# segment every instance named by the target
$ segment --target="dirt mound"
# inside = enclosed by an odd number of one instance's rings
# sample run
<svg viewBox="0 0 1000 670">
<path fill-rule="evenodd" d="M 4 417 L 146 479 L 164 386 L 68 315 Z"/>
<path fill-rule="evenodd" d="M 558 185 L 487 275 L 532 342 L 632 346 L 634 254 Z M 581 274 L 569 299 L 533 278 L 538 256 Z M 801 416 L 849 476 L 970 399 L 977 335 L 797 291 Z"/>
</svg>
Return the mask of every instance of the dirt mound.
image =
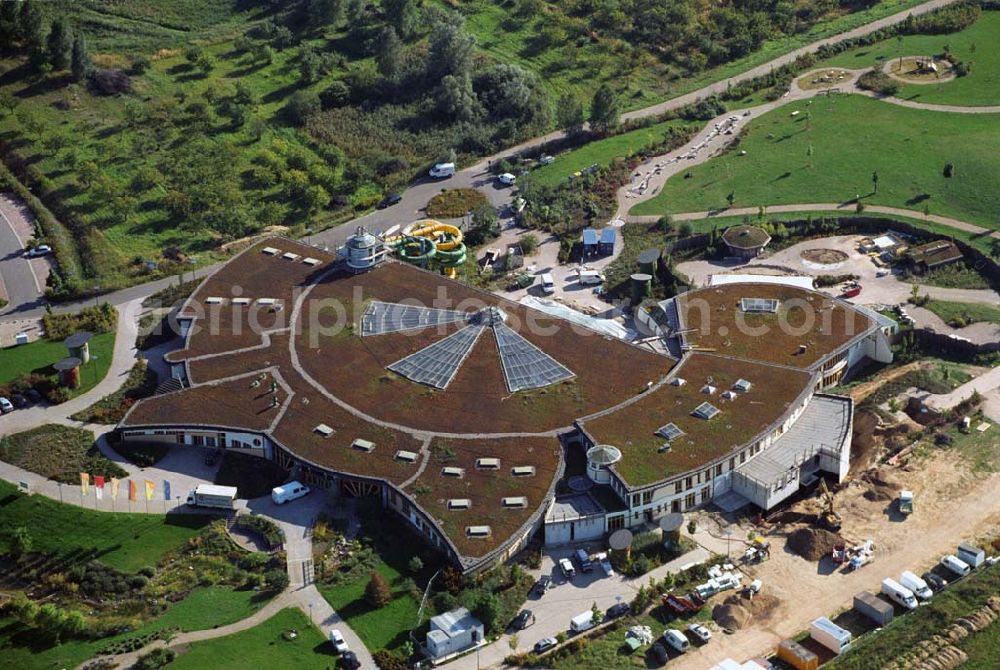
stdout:
<svg viewBox="0 0 1000 670">
<path fill-rule="evenodd" d="M 755 619 L 765 619 L 777 609 L 781 601 L 775 596 L 765 593 L 758 593 L 751 599 L 742 599 L 743 606 L 749 610 Z"/>
<path fill-rule="evenodd" d="M 895 480 L 895 474 L 890 470 L 886 468 L 881 468 L 866 471 L 861 477 L 861 480 L 866 483 L 868 487 L 864 494 L 865 499 L 872 501 L 889 501 L 894 499 L 899 491 L 903 487 Z"/>
<path fill-rule="evenodd" d="M 848 255 L 843 251 L 832 249 L 807 249 L 799 253 L 804 260 L 818 264 L 829 265 L 840 263 L 848 260 Z"/>
<path fill-rule="evenodd" d="M 839 535 L 823 529 L 801 528 L 788 535 L 787 546 L 790 551 L 809 560 L 818 560 L 825 555 L 829 555 L 837 544 L 844 544 L 844 540 Z"/>
<path fill-rule="evenodd" d="M 747 626 L 752 618 L 751 612 L 740 604 L 736 603 L 730 603 L 728 598 L 724 603 L 714 607 L 712 613 L 713 619 L 721 628 L 729 630 L 739 630 Z"/>
</svg>

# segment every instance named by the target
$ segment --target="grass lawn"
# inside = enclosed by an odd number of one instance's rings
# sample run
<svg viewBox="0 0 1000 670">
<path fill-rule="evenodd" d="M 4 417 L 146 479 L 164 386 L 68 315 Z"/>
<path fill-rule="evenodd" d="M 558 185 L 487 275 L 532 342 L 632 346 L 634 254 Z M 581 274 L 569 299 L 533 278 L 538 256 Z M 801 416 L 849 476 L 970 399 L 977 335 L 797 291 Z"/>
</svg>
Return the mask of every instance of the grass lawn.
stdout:
<svg viewBox="0 0 1000 670">
<path fill-rule="evenodd" d="M 932 299 L 924 306 L 947 323 L 954 321 L 968 325 L 972 323 L 981 322 L 1000 324 L 1000 309 L 986 304 L 964 303 Z"/>
<path fill-rule="evenodd" d="M 33 550 L 57 555 L 72 563 L 96 560 L 123 571 L 134 572 L 143 567 L 155 565 L 163 553 L 180 545 L 213 520 L 209 515 L 169 515 L 114 513 L 98 512 L 63 504 L 39 495 L 26 496 L 17 492 L 15 485 L 0 481 L 0 528 L 27 527 L 33 540 Z M 8 550 L 8 538 L 0 534 L 0 551 Z"/>
<path fill-rule="evenodd" d="M 632 208 L 631 214 L 648 215 L 721 209 L 727 207 L 727 194 L 734 194 L 734 207 L 824 202 L 839 203 L 862 197 L 863 202 L 927 211 L 996 229 L 1000 203 L 1000 194 L 992 187 L 991 176 L 1000 171 L 1000 155 L 994 149 L 997 122 L 989 115 L 946 114 L 908 109 L 860 96 L 830 96 L 780 108 L 752 122 L 740 146 L 748 155 L 731 152 L 689 169 L 690 179 L 679 175 L 667 181 L 659 195 Z M 946 162 L 955 163 L 955 176 L 947 180 L 941 172 Z M 872 173 L 878 171 L 878 193 L 872 193 Z M 793 118 L 791 111 L 803 112 Z"/>
<path fill-rule="evenodd" d="M 1000 39 L 1000 11 L 984 11 L 982 17 L 970 27 L 956 33 L 941 35 L 908 35 L 899 39 L 893 38 L 868 46 L 850 50 L 817 64 L 821 67 L 831 66 L 853 68 L 866 68 L 875 65 L 880 67 L 889 59 L 910 56 L 929 56 L 943 53 L 946 45 L 958 60 L 971 64 L 971 71 L 967 76 L 938 84 L 904 84 L 897 97 L 924 103 L 982 106 L 1000 105 L 1000 49 L 994 48 Z"/>
<path fill-rule="evenodd" d="M 489 201 L 484 194 L 473 188 L 457 188 L 455 189 L 442 189 L 440 193 L 432 197 L 426 206 L 425 211 L 428 217 L 445 218 L 455 218 L 462 217 L 474 209 L 482 205 L 488 205 Z"/>
<path fill-rule="evenodd" d="M 27 470 L 64 483 L 79 483 L 79 472 L 88 472 L 91 476 L 102 475 L 106 477 L 126 477 L 129 473 L 102 455 L 94 444 L 94 434 L 90 431 L 61 425 L 49 424 L 19 433 L 0 437 L 0 459 Z"/>
<path fill-rule="evenodd" d="M 67 350 L 61 341 L 39 340 L 31 343 L 0 349 L 0 385 L 10 382 L 20 375 L 30 373 L 54 376 L 58 373 L 52 368 L 53 364 L 67 357 Z M 80 374 L 81 387 L 70 392 L 74 396 L 87 392 L 95 386 L 107 373 L 112 361 L 116 332 L 95 334 L 90 342 L 91 361 L 81 367 Z"/>
<path fill-rule="evenodd" d="M 322 633 L 311 624 L 307 616 L 298 609 L 284 609 L 266 621 L 249 630 L 224 637 L 192 644 L 187 652 L 179 656 L 169 667 L 173 670 L 212 668 L 216 670 L 234 670 L 246 668 L 249 659 L 253 659 L 252 666 L 274 670 L 301 670 L 305 668 L 333 667 L 335 662 L 332 648 Z M 293 640 L 286 639 L 283 634 L 292 629 L 297 630 L 298 636 Z"/>
<path fill-rule="evenodd" d="M 615 157 L 628 157 L 649 146 L 663 142 L 668 136 L 668 130 L 672 128 L 693 130 L 700 128 L 702 124 L 695 124 L 677 120 L 671 120 L 588 143 L 576 149 L 559 154 L 552 163 L 532 171 L 530 177 L 533 182 L 545 186 L 553 186 L 561 182 L 574 173 L 594 164 L 609 165 Z"/>
<path fill-rule="evenodd" d="M 902 652 L 915 649 L 918 642 L 929 638 L 960 617 L 983 605 L 990 596 L 995 594 L 1000 586 L 1000 568 L 992 565 L 950 586 L 915 611 L 896 618 L 878 633 L 864 636 L 856 640 L 849 651 L 824 666 L 830 670 L 866 670 L 887 664 Z M 987 635 L 988 630 L 975 634 L 981 636 Z M 995 667 L 995 656 L 993 666 L 978 667 Z"/>
<path fill-rule="evenodd" d="M 247 617 L 264 604 L 253 600 L 256 595 L 251 591 L 237 591 L 221 588 L 201 588 L 192 591 L 188 597 L 173 606 L 162 615 L 132 632 L 92 641 L 72 640 L 57 646 L 46 647 L 14 620 L 0 618 L 0 653 L 4 658 L 3 667 L 16 668 L 23 670 L 56 670 L 75 667 L 115 641 L 131 638 L 165 628 L 179 628 L 184 631 L 206 629 L 228 624 Z"/>
</svg>

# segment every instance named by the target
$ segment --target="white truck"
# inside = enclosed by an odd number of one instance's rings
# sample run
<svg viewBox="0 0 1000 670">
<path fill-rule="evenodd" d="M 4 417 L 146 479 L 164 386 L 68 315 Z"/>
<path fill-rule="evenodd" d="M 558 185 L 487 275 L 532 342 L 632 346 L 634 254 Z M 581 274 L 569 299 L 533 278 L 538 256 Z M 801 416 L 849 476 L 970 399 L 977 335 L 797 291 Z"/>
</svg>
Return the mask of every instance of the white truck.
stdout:
<svg viewBox="0 0 1000 670">
<path fill-rule="evenodd" d="M 850 632 L 838 626 L 824 616 L 813 621 L 810 627 L 810 637 L 815 641 L 828 649 L 838 655 L 849 649 L 852 642 L 852 636 Z"/>
<path fill-rule="evenodd" d="M 229 510 L 233 509 L 236 501 L 238 492 L 236 487 L 221 486 L 206 484 L 201 484 L 188 494 L 186 501 L 187 505 L 194 506 Z"/>
<path fill-rule="evenodd" d="M 900 584 L 914 593 L 920 600 L 927 600 L 931 598 L 933 594 L 926 581 L 919 577 L 914 573 L 910 571 L 904 571 L 901 575 Z"/>
<path fill-rule="evenodd" d="M 576 632 L 582 632 L 594 627 L 593 612 L 590 610 L 579 614 L 571 619 L 570 626 L 571 631 Z"/>
<path fill-rule="evenodd" d="M 429 176 L 436 179 L 451 178 L 456 172 L 456 167 L 454 162 L 445 162 L 443 163 L 436 163 L 429 171 Z"/>
<path fill-rule="evenodd" d="M 881 593 L 897 604 L 909 610 L 917 609 L 918 604 L 915 596 L 912 591 L 890 578 L 885 578 L 881 584 Z"/>
</svg>

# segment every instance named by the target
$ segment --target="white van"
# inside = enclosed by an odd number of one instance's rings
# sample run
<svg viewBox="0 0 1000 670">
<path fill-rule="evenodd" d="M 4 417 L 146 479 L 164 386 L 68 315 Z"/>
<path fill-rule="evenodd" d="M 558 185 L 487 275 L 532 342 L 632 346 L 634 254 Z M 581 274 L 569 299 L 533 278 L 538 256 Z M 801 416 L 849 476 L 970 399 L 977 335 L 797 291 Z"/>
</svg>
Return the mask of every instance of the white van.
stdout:
<svg viewBox="0 0 1000 670">
<path fill-rule="evenodd" d="M 910 571 L 904 571 L 901 575 L 900 584 L 914 593 L 920 600 L 927 600 L 931 598 L 933 593 L 925 581 L 914 573 Z"/>
<path fill-rule="evenodd" d="M 543 273 L 540 277 L 541 286 L 544 293 L 550 295 L 555 293 L 555 283 L 553 278 L 550 273 Z"/>
<path fill-rule="evenodd" d="M 681 631 L 674 629 L 668 629 L 664 631 L 663 636 L 664 641 L 671 647 L 680 653 L 684 653 L 691 647 L 688 639 Z"/>
<path fill-rule="evenodd" d="M 570 628 L 572 632 L 582 632 L 594 627 L 593 614 L 592 610 L 587 611 L 577 615 L 571 619 Z"/>
<path fill-rule="evenodd" d="M 598 285 L 603 283 L 605 277 L 598 271 L 592 270 L 578 269 L 578 282 L 582 285 Z"/>
<path fill-rule="evenodd" d="M 881 593 L 897 604 L 910 610 L 916 609 L 918 604 L 913 592 L 904 587 L 894 580 L 890 578 L 885 578 L 881 584 Z"/>
<path fill-rule="evenodd" d="M 971 570 L 969 565 L 955 556 L 950 554 L 945 556 L 940 560 L 940 564 L 952 572 L 960 576 L 964 576 L 969 574 Z"/>
<path fill-rule="evenodd" d="M 455 163 L 448 162 L 450 163 L 437 163 L 430 169 L 429 174 L 430 177 L 440 179 L 452 177 L 456 172 L 456 168 Z"/>
<path fill-rule="evenodd" d="M 273 488 L 271 495 L 273 502 L 278 505 L 303 497 L 312 491 L 309 487 L 297 481 L 293 481 Z"/>
</svg>

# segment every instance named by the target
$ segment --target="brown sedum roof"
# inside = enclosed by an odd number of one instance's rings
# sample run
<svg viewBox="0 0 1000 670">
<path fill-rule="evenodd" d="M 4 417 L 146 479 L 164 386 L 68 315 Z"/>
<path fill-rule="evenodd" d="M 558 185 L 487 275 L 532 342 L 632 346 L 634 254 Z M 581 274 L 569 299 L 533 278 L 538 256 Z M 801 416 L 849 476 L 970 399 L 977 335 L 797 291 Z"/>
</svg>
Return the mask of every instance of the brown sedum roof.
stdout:
<svg viewBox="0 0 1000 670">
<path fill-rule="evenodd" d="M 750 225 L 740 225 L 727 228 L 723 235 L 724 242 L 730 247 L 742 249 L 751 249 L 764 246 L 770 241 L 771 237 L 766 231 L 759 227 Z"/>
</svg>

